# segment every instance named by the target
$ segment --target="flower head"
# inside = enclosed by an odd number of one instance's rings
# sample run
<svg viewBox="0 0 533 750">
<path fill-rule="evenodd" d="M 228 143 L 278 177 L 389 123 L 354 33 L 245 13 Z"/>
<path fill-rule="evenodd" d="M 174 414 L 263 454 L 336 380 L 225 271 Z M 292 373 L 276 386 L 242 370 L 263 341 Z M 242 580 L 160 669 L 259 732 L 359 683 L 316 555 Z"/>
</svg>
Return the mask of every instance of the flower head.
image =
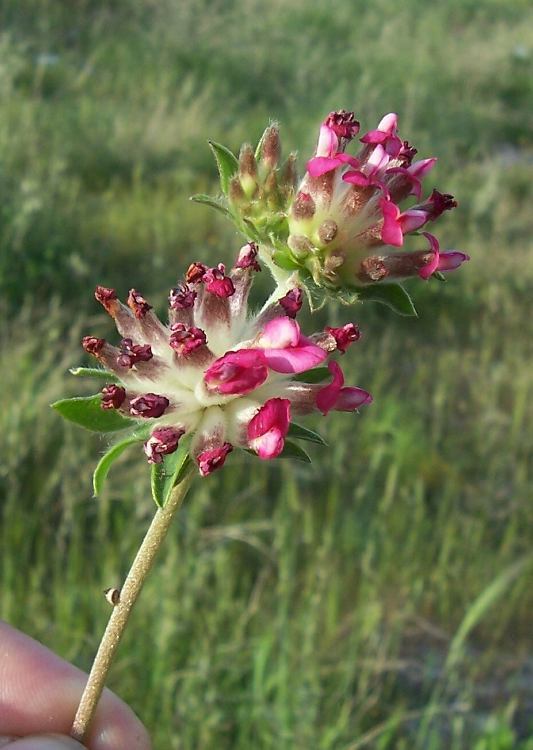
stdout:
<svg viewBox="0 0 533 750">
<path fill-rule="evenodd" d="M 306 381 L 305 373 L 321 364 L 336 350 L 342 352 L 359 337 L 358 327 L 350 324 L 308 337 L 303 334 L 295 318 L 302 304 L 302 292 L 297 286 L 272 301 L 256 317 L 248 314 L 247 299 L 252 280 L 259 268 L 257 245 L 249 242 L 239 253 L 234 266 L 228 274 L 222 263 L 212 268 L 198 262 L 190 265 L 184 281 L 171 290 L 169 298 L 169 323 L 165 324 L 159 320 L 146 300 L 135 290 L 130 291 L 127 305 L 122 304 L 113 290 L 98 287 L 96 297 L 115 320 L 122 339 L 118 347 L 96 337 L 86 337 L 83 342 L 85 350 L 97 358 L 118 382 L 103 387 L 101 405 L 104 410 L 113 410 L 151 428 L 143 448 L 150 464 L 159 464 L 185 440 L 190 440 L 188 450 L 203 477 L 222 466 L 232 449 L 239 448 L 254 452 L 262 459 L 273 459 L 282 452 L 293 416 L 319 410 L 325 414 L 331 409 L 354 411 L 371 400 L 368 392 L 344 387 L 341 368 L 335 364 L 333 385 L 328 386 Z M 354 124 L 340 123 L 338 128 L 355 128 Z"/>
<path fill-rule="evenodd" d="M 433 189 L 428 198 L 422 201 L 423 181 L 435 164 L 435 158 L 413 161 L 416 150 L 398 136 L 398 116 L 391 113 L 382 118 L 376 129 L 368 131 L 359 139 L 362 145 L 355 157 L 345 153 L 345 148 L 357 131 L 349 128 L 342 130 L 336 124 L 336 117 L 343 123 L 349 119 L 346 112 L 330 113 L 321 126 L 315 155 L 307 164 L 307 172 L 299 186 L 289 211 L 287 243 L 293 260 L 304 267 L 318 285 L 331 288 L 356 287 L 379 281 L 392 281 L 411 276 L 430 277 L 435 270 L 448 271 L 469 258 L 463 252 L 454 257 L 454 264 L 435 265 L 433 247 L 429 253 L 419 250 L 407 251 L 403 249 L 405 237 L 420 229 L 457 205 L 453 197 Z M 416 202 L 403 206 L 410 196 L 414 196 Z"/>
</svg>

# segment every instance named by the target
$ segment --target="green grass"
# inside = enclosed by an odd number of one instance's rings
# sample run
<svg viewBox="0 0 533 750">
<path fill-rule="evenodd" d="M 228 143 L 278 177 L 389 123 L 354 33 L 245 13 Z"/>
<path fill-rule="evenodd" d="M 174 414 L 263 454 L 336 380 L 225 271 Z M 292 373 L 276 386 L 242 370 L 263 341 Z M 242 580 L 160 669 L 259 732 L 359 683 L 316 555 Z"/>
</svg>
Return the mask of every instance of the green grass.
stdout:
<svg viewBox="0 0 533 750">
<path fill-rule="evenodd" d="M 102 499 L 92 499 L 90 475 L 103 446 L 98 439 L 61 422 L 48 403 L 81 387 L 66 369 L 80 361 L 79 339 L 84 332 L 110 333 L 110 325 L 91 300 L 94 282 L 143 289 L 159 305 L 188 260 L 230 258 L 240 241 L 220 217 L 186 201 L 191 193 L 213 191 L 215 174 L 205 139 L 212 137 L 236 149 L 243 139 L 255 140 L 269 117 L 281 119 L 286 148 L 300 148 L 302 162 L 314 143 L 316 124 L 331 107 L 354 107 L 367 128 L 389 109 L 400 112 L 402 131 L 425 155 L 438 154 L 437 185 L 457 195 L 461 207 L 438 225 L 442 245 L 469 251 L 473 261 L 444 285 L 413 283 L 421 318 L 405 321 L 378 307 L 328 310 L 329 320 L 357 319 L 366 335 L 344 358 L 351 381 L 371 390 L 376 402 L 360 416 L 338 415 L 315 423 L 331 445 L 326 452 L 314 447 L 312 468 L 281 462 L 273 468 L 234 454 L 223 473 L 195 486 L 138 605 L 110 681 L 151 729 L 156 750 L 358 750 L 531 750 L 531 579 L 531 400 L 531 340 L 526 337 L 533 272 L 531 253 L 531 147 L 527 133 L 533 39 L 525 2 L 456 0 L 432 6 L 419 0 L 362 2 L 170 2 L 6 2 L 0 8 L 0 289 L 2 320 L 3 448 L 1 454 L 0 615 L 87 669 L 109 613 L 101 590 L 120 583 L 152 514 L 147 469 L 134 450 L 117 464 Z"/>
</svg>

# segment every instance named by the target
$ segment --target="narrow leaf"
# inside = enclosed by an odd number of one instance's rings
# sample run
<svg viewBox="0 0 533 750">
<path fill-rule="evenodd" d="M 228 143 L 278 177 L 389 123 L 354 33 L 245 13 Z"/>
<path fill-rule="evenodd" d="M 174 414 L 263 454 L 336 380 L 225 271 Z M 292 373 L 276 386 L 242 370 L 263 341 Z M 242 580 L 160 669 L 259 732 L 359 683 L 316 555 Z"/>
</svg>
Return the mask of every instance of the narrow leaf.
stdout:
<svg viewBox="0 0 533 750">
<path fill-rule="evenodd" d="M 293 380 L 310 384 L 314 384 L 322 382 L 332 375 L 327 367 L 319 367 L 293 376 Z"/>
<path fill-rule="evenodd" d="M 491 607 L 508 594 L 509 589 L 514 582 L 533 562 L 533 555 L 530 554 L 513 563 L 502 571 L 478 596 L 471 604 L 461 622 L 451 643 L 445 666 L 447 671 L 457 664 L 463 652 L 466 640 L 470 633 L 481 621 Z"/>
<path fill-rule="evenodd" d="M 407 291 L 400 284 L 374 284 L 358 289 L 359 298 L 363 301 L 375 301 L 384 304 L 398 314 L 404 316 L 418 316 L 412 300 Z"/>
<path fill-rule="evenodd" d="M 294 459 L 306 463 L 311 464 L 311 459 L 305 450 L 295 443 L 286 440 L 283 451 L 281 453 L 277 458 L 290 459 Z"/>
<path fill-rule="evenodd" d="M 206 205 L 211 207 L 220 212 L 225 216 L 229 216 L 229 212 L 216 198 L 203 194 L 196 194 L 190 197 L 190 199 L 193 202 Z"/>
<path fill-rule="evenodd" d="M 70 374 L 80 377 L 87 377 L 98 378 L 110 383 L 119 382 L 119 379 L 112 373 L 106 370 L 100 368 L 86 367 L 79 366 L 69 369 Z"/>
<path fill-rule="evenodd" d="M 288 434 L 291 438 L 305 440 L 323 446 L 327 446 L 326 442 L 321 435 L 314 431 L 300 425 L 291 422 L 288 432 Z"/>
<path fill-rule="evenodd" d="M 131 436 L 115 444 L 102 456 L 95 469 L 93 476 L 93 484 L 94 496 L 99 495 L 104 487 L 105 480 L 112 465 L 130 445 L 138 444 L 143 438 L 135 436 Z"/>
<path fill-rule="evenodd" d="M 209 141 L 209 145 L 215 157 L 219 173 L 221 188 L 224 194 L 227 195 L 230 179 L 235 175 L 238 170 L 238 161 L 234 154 L 224 146 L 213 141 Z"/>
<path fill-rule="evenodd" d="M 151 484 L 153 499 L 159 507 L 164 507 L 169 495 L 173 488 L 181 479 L 190 461 L 189 457 L 190 437 L 185 437 L 180 440 L 178 447 L 176 451 L 164 457 L 161 463 L 152 465 Z"/>
<path fill-rule="evenodd" d="M 50 405 L 64 418 L 89 430 L 97 432 L 112 432 L 135 426 L 138 422 L 122 416 L 117 410 L 105 410 L 101 408 L 101 394 L 96 394 L 89 397 L 78 397 L 60 400 Z"/>
</svg>

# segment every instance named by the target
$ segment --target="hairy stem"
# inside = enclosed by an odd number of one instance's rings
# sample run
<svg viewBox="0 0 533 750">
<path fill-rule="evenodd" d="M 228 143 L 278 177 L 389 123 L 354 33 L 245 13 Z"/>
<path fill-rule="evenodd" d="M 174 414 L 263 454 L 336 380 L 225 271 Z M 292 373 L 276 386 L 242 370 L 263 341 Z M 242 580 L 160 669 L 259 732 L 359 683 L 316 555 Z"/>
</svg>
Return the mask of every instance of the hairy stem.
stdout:
<svg viewBox="0 0 533 750">
<path fill-rule="evenodd" d="M 137 599 L 148 574 L 152 567 L 156 555 L 166 536 L 174 515 L 181 505 L 189 488 L 193 475 L 191 471 L 173 490 L 164 507 L 158 509 L 143 540 L 120 592 L 119 600 L 114 608 L 101 641 L 88 678 L 70 733 L 74 739 L 83 742 L 86 738 L 108 675 L 115 653 L 127 624 L 132 609 Z"/>
</svg>

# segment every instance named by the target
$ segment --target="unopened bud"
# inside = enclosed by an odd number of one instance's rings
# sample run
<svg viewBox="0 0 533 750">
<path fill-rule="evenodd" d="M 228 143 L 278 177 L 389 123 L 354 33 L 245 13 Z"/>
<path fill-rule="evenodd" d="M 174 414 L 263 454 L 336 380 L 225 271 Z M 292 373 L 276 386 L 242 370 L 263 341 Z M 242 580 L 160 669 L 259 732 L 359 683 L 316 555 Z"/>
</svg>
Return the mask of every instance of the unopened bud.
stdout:
<svg viewBox="0 0 533 750">
<path fill-rule="evenodd" d="M 296 153 L 295 155 L 294 153 L 289 155 L 281 171 L 281 185 L 288 191 L 295 190 L 298 178 Z"/>
<path fill-rule="evenodd" d="M 113 314 L 114 311 L 117 305 L 117 296 L 115 290 L 111 288 L 107 288 L 102 286 L 97 286 L 95 290 L 95 296 L 96 300 L 102 304 L 108 313 Z"/>
<path fill-rule="evenodd" d="M 126 396 L 126 392 L 124 388 L 115 384 L 111 384 L 105 386 L 102 390 L 102 395 L 101 408 L 105 410 L 118 409 L 124 403 Z"/>
<path fill-rule="evenodd" d="M 137 397 L 130 402 L 130 412 L 133 416 L 145 418 L 158 418 L 164 413 L 170 404 L 169 399 L 158 394 L 148 393 Z"/>
<path fill-rule="evenodd" d="M 310 219 L 314 216 L 316 208 L 314 200 L 309 193 L 303 192 L 299 192 L 296 197 L 291 209 L 294 220 L 306 220 Z"/>
<path fill-rule="evenodd" d="M 96 355 L 100 353 L 105 344 L 105 339 L 95 337 L 91 336 L 87 336 L 82 339 L 82 346 L 86 352 L 91 354 Z"/>
<path fill-rule="evenodd" d="M 255 192 L 257 188 L 257 165 L 252 147 L 248 144 L 244 144 L 241 149 L 239 159 L 239 174 L 241 186 L 246 197 L 250 198 Z"/>
<path fill-rule="evenodd" d="M 228 193 L 230 201 L 238 205 L 246 202 L 247 200 L 246 196 L 242 187 L 240 178 L 238 176 L 234 176 L 230 181 L 229 186 L 229 191 Z"/>
<path fill-rule="evenodd" d="M 279 131 L 279 127 L 275 124 L 273 124 L 267 128 L 262 139 L 262 158 L 263 162 L 268 169 L 274 169 L 277 167 L 281 154 L 281 145 Z"/>
<path fill-rule="evenodd" d="M 185 356 L 189 355 L 197 349 L 205 345 L 207 340 L 205 332 L 199 328 L 192 326 L 190 327 L 182 323 L 176 323 L 171 326 L 171 334 L 169 340 L 170 347 L 175 350 L 179 356 Z"/>
<path fill-rule="evenodd" d="M 324 244 L 328 244 L 332 242 L 337 235 L 338 230 L 338 226 L 336 222 L 330 219 L 326 219 L 320 226 L 318 232 L 319 240 Z"/>
</svg>

